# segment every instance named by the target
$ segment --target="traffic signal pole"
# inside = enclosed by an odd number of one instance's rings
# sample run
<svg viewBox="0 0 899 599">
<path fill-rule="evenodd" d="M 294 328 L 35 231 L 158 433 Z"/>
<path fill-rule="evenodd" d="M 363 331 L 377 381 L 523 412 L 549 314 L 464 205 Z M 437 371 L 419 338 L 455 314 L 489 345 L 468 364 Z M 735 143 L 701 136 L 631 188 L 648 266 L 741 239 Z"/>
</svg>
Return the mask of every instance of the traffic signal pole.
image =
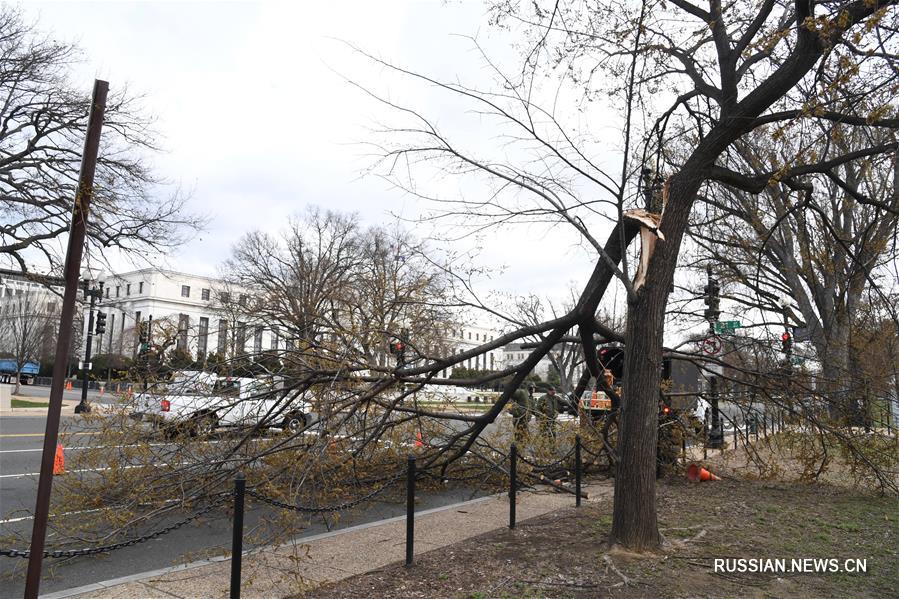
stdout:
<svg viewBox="0 0 899 599">
<path fill-rule="evenodd" d="M 102 294 L 103 282 L 99 282 L 99 288 L 89 288 L 89 281 L 84 280 L 84 290 L 85 296 L 90 298 L 85 354 L 82 364 L 82 386 L 80 403 L 74 409 L 75 413 L 89 413 L 91 409 L 87 401 L 88 386 L 89 382 L 88 377 L 90 366 L 92 347 L 92 340 L 94 332 L 94 314 L 97 297 Z M 97 334 L 102 332 L 98 318 Z"/>
<path fill-rule="evenodd" d="M 711 425 L 707 437 L 706 448 L 719 449 L 723 447 L 724 443 L 723 429 L 719 411 L 719 374 L 720 366 L 717 366 L 709 381 L 709 398 L 711 406 Z M 712 277 L 712 272 L 710 264 L 707 268 L 707 284 L 705 288 L 705 302 L 708 307 L 705 312 L 705 316 L 709 323 L 710 329 L 710 334 L 715 335 L 715 323 L 719 321 L 720 311 L 720 285 L 716 279 Z"/>
</svg>

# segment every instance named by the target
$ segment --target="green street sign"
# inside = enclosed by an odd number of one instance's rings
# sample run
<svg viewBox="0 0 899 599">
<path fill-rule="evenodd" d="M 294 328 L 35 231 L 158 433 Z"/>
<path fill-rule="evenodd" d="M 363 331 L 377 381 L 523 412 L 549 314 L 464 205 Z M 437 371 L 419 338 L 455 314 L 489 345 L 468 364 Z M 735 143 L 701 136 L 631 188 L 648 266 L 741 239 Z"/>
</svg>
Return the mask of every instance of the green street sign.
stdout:
<svg viewBox="0 0 899 599">
<path fill-rule="evenodd" d="M 741 328 L 742 324 L 738 321 L 731 320 L 733 321 L 721 321 L 715 323 L 715 333 L 734 333 L 737 328 Z"/>
</svg>

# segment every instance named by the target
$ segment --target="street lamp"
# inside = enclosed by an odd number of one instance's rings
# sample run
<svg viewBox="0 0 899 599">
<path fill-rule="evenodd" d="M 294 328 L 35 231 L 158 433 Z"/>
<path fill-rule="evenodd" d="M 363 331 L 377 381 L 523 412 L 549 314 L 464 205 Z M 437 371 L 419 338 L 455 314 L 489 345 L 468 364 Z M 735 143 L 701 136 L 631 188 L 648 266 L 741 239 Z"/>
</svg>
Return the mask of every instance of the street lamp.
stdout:
<svg viewBox="0 0 899 599">
<path fill-rule="evenodd" d="M 711 421 L 707 441 L 707 447 L 715 449 L 723 448 L 724 442 L 723 423 L 720 417 L 719 406 L 719 372 L 712 372 L 709 381 L 709 397 L 711 406 Z M 705 311 L 705 317 L 709 324 L 709 331 L 710 335 L 715 335 L 715 325 L 718 321 L 721 313 L 720 308 L 720 283 L 713 276 L 711 265 L 707 265 L 707 284 L 704 289 L 705 297 L 705 302 L 708 307 Z"/>
<path fill-rule="evenodd" d="M 87 401 L 88 383 L 88 373 L 90 369 L 92 342 L 94 331 L 94 311 L 97 299 L 102 297 L 104 282 L 100 280 L 96 286 L 92 286 L 92 278 L 89 271 L 82 281 L 84 298 L 90 300 L 89 306 L 88 323 L 86 334 L 86 346 L 84 358 L 82 365 L 82 378 L 81 401 L 74 409 L 75 413 L 89 413 L 91 409 Z M 105 314 L 98 313 L 97 333 L 101 334 L 105 329 Z"/>
</svg>

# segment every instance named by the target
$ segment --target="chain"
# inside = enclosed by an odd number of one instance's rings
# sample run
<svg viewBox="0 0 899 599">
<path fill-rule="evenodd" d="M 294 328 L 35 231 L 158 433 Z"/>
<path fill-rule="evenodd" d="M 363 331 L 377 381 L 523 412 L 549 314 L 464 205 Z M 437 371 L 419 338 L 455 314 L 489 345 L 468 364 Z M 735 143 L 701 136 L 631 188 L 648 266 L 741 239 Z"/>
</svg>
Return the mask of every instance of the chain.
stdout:
<svg viewBox="0 0 899 599">
<path fill-rule="evenodd" d="M 571 448 L 568 452 L 556 461 L 546 464 L 539 464 L 527 458 L 519 453 L 518 458 L 525 463 L 537 469 L 543 470 L 559 466 L 574 453 L 574 448 Z"/>
<path fill-rule="evenodd" d="M 157 538 L 175 530 L 205 515 L 232 497 L 234 492 L 229 492 L 223 494 L 217 499 L 204 508 L 185 519 L 149 534 L 125 541 L 103 546 L 69 550 L 55 550 L 42 552 L 45 558 L 67 558 L 84 556 L 110 552 L 122 548 L 139 544 Z M 18 558 L 28 558 L 31 550 L 0 549 L 0 556 Z"/>
<path fill-rule="evenodd" d="M 420 472 L 421 475 L 434 479 L 444 481 L 464 482 L 480 478 L 482 479 L 492 474 L 492 469 L 486 468 L 479 471 L 471 475 L 464 475 L 456 476 L 435 474 L 427 471 Z"/>
<path fill-rule="evenodd" d="M 245 493 L 263 502 L 278 508 L 307 513 L 324 513 L 347 510 L 357 506 L 373 498 L 381 493 L 398 481 L 405 478 L 407 474 L 403 473 L 395 476 L 382 486 L 376 489 L 368 494 L 357 499 L 339 504 L 328 506 L 313 507 L 288 504 L 266 496 L 252 489 L 247 489 Z"/>
</svg>

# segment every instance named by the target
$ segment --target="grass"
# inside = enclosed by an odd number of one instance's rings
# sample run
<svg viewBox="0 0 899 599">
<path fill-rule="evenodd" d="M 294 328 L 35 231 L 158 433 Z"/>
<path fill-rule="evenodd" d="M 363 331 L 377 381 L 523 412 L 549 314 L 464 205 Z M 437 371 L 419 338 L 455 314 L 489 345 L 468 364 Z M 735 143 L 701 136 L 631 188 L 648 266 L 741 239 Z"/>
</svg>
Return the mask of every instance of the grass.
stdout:
<svg viewBox="0 0 899 599">
<path fill-rule="evenodd" d="M 11 399 L 11 408 L 45 408 L 49 407 L 49 402 L 39 402 L 17 399 Z M 65 407 L 66 403 L 62 405 Z"/>
</svg>

